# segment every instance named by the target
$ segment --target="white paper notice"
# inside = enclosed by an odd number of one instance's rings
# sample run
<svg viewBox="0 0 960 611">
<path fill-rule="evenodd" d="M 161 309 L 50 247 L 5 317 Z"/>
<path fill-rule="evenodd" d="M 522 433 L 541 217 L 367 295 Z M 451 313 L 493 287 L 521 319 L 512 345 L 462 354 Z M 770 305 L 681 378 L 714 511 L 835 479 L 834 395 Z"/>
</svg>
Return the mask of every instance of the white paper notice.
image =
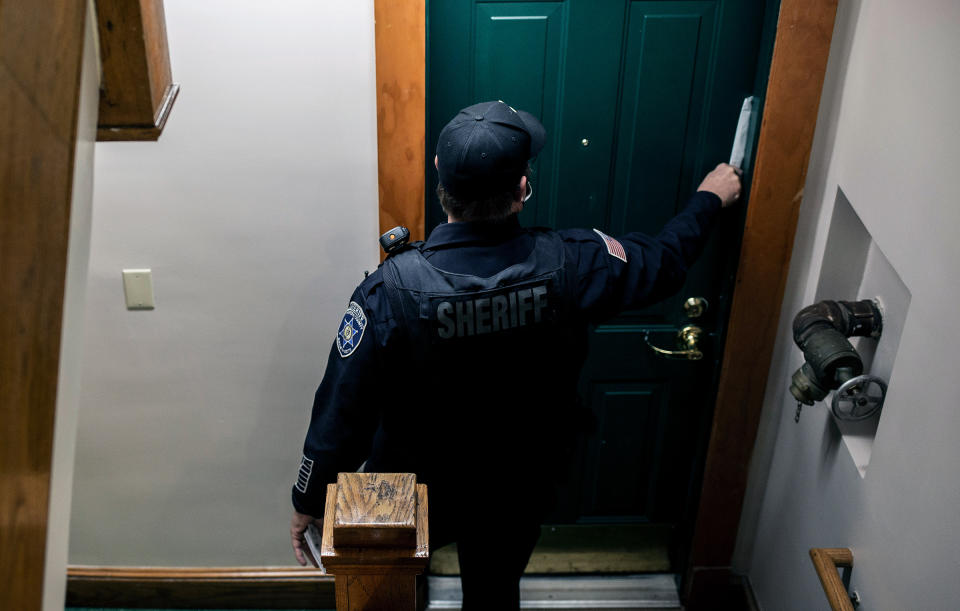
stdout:
<svg viewBox="0 0 960 611">
<path fill-rule="evenodd" d="M 309 524 L 304 534 L 310 553 L 316 561 L 321 571 L 325 572 L 325 571 L 321 562 L 321 549 L 322 531 L 314 524 Z"/>
<path fill-rule="evenodd" d="M 742 170 L 750 127 L 754 98 L 752 95 L 744 99 L 741 110 L 735 134 L 735 137 L 731 152 L 729 164 Z"/>
</svg>

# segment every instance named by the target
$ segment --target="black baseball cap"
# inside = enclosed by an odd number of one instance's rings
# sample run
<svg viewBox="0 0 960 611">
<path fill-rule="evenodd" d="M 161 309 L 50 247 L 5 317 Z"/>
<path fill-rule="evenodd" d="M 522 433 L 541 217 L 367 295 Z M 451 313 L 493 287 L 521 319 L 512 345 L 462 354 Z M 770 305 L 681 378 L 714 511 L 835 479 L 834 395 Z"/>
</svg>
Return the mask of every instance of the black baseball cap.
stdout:
<svg viewBox="0 0 960 611">
<path fill-rule="evenodd" d="M 477 103 L 461 110 L 441 131 L 437 146 L 437 166 L 440 182 L 447 191 L 457 198 L 486 196 L 514 188 L 526 169 L 528 160 L 537 155 L 544 146 L 546 135 L 543 125 L 530 113 L 516 110 L 502 101 Z"/>
</svg>

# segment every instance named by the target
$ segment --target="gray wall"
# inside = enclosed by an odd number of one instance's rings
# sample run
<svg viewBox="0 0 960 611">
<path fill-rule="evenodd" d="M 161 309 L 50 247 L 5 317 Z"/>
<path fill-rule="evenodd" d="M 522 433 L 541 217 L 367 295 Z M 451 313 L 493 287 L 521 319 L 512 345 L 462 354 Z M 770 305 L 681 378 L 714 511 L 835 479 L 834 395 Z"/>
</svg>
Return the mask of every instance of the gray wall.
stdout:
<svg viewBox="0 0 960 611">
<path fill-rule="evenodd" d="M 92 239 L 69 557 L 71 563 L 121 565 L 276 565 L 294 562 L 287 533 L 292 508 L 289 499 L 312 402 L 338 324 L 354 287 L 378 264 L 375 79 L 373 1 L 166 0 L 165 7 L 174 80 L 183 86 L 163 135 L 157 143 L 101 143 L 97 145 Z M 150 311 L 125 310 L 120 269 L 152 268 L 157 309 Z"/>
<path fill-rule="evenodd" d="M 960 463 L 957 357 L 960 323 L 955 309 L 960 296 L 956 267 L 960 252 L 957 229 L 960 224 L 960 131 L 958 61 L 960 57 L 960 5 L 950 0 L 913 3 L 850 1 L 841 2 L 787 287 L 739 538 L 734 568 L 748 574 L 763 609 L 826 609 L 826 601 L 807 554 L 810 547 L 851 547 L 856 561 L 850 580 L 863 599 L 862 609 L 952 609 L 960 607 L 960 486 L 956 471 Z M 888 317 L 902 316 L 902 331 L 893 361 L 886 404 L 878 426 L 869 464 L 861 476 L 835 423 L 822 406 L 804 409 L 799 425 L 793 422 L 795 403 L 787 392 L 790 374 L 803 362 L 790 337 L 789 324 L 797 310 L 822 297 L 847 298 L 851 295 L 818 295 L 820 281 L 858 272 L 847 260 L 823 259 L 838 191 L 844 194 L 874 243 L 890 263 L 911 295 L 908 310 L 892 304 Z M 869 292 L 897 294 L 896 280 L 869 278 Z M 878 360 L 889 338 L 885 334 L 876 350 Z"/>
</svg>

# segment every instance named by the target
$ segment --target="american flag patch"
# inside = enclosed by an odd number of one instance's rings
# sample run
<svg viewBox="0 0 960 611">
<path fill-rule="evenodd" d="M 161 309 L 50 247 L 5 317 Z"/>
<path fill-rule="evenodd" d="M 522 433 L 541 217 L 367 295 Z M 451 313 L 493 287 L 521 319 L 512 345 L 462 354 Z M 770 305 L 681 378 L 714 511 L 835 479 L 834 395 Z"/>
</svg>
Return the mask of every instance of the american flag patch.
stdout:
<svg viewBox="0 0 960 611">
<path fill-rule="evenodd" d="M 617 240 L 605 234 L 597 229 L 593 230 L 601 237 L 605 244 L 610 255 L 626 263 L 627 261 L 627 257 L 624 249 L 621 243 Z"/>
<path fill-rule="evenodd" d="M 312 471 L 314 461 L 309 459 L 304 456 L 301 463 L 296 484 L 296 489 L 302 493 L 306 493 L 307 488 Z"/>
</svg>

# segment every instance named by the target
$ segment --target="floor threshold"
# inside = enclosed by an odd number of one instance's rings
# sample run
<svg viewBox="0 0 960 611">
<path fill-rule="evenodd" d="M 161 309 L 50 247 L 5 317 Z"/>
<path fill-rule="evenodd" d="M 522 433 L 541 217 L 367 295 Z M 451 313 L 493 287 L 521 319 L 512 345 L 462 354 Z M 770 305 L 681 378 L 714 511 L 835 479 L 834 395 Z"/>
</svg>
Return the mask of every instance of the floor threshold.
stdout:
<svg viewBox="0 0 960 611">
<path fill-rule="evenodd" d="M 625 610 L 640 609 L 670 611 L 681 611 L 675 575 L 671 574 L 605 575 L 570 576 L 524 576 L 521 580 L 521 609 L 577 610 L 584 609 Z M 462 597 L 459 577 L 430 575 L 428 579 L 428 610 L 461 609 Z"/>
</svg>

